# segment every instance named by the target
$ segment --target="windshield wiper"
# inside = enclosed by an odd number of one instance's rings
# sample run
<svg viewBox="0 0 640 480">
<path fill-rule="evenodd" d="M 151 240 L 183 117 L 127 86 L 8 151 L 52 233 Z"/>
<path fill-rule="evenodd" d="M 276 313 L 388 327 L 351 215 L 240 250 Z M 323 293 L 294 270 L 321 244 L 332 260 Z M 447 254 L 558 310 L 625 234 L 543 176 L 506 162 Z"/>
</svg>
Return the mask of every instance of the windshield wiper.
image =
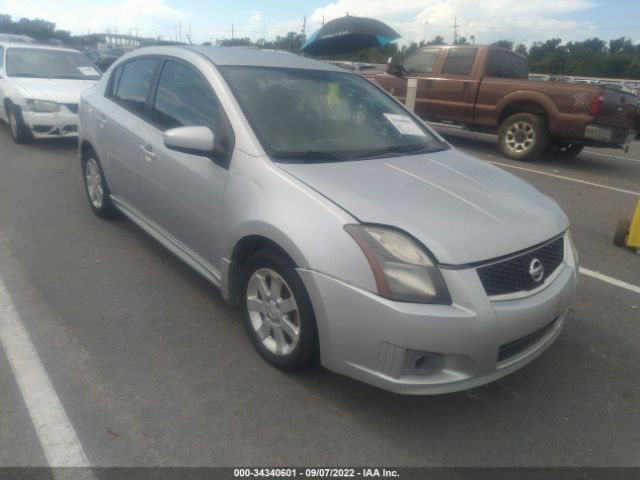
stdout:
<svg viewBox="0 0 640 480">
<path fill-rule="evenodd" d="M 305 151 L 297 151 L 277 152 L 273 154 L 273 157 L 277 159 L 290 160 L 299 160 L 303 161 L 306 160 L 316 162 L 332 162 L 339 161 L 341 162 L 349 159 L 334 152 L 319 150 L 307 150 Z"/>
<path fill-rule="evenodd" d="M 412 154 L 432 152 L 436 150 L 434 149 L 422 144 L 416 144 L 412 145 L 397 145 L 391 146 L 381 149 L 366 151 L 352 156 L 353 159 L 360 159 L 373 158 L 384 155 L 391 154 Z"/>
</svg>

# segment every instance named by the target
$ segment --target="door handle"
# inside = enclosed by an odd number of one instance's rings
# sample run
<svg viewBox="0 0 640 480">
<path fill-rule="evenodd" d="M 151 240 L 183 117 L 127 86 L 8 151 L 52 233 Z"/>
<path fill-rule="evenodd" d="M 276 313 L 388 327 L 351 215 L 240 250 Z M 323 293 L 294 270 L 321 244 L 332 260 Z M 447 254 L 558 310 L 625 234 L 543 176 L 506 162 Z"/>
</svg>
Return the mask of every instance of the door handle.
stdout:
<svg viewBox="0 0 640 480">
<path fill-rule="evenodd" d="M 98 113 L 97 116 L 98 121 L 101 128 L 104 128 L 107 123 L 108 123 L 107 118 L 104 114 L 100 113 Z"/>
<path fill-rule="evenodd" d="M 147 161 L 151 161 L 155 159 L 156 155 L 153 149 L 150 145 L 140 145 L 140 149 L 143 151 L 145 158 Z"/>
</svg>

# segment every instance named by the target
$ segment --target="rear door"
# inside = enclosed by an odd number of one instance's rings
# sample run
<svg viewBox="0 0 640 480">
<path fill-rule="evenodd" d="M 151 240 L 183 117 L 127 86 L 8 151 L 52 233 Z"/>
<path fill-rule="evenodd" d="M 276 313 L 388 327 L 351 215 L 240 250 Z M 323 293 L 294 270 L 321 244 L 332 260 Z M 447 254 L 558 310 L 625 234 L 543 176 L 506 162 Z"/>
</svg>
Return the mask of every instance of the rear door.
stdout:
<svg viewBox="0 0 640 480">
<path fill-rule="evenodd" d="M 164 132 L 169 129 L 186 126 L 205 126 L 212 130 L 217 139 L 217 143 L 232 137 L 231 128 L 211 85 L 194 65 L 174 58 L 168 58 L 164 62 L 158 78 L 156 90 L 151 102 L 151 123 L 143 127 L 144 143 L 140 145 L 145 151 L 140 169 L 140 174 L 145 216 L 158 226 L 183 248 L 211 265 L 217 265 L 215 254 L 221 233 L 220 229 L 223 198 L 228 172 L 225 160 L 184 153 L 169 149 L 164 144 Z"/>
<path fill-rule="evenodd" d="M 480 81 L 477 71 L 480 62 L 476 61 L 478 54 L 478 47 L 456 47 L 447 49 L 444 60 L 439 74 L 427 80 L 428 100 L 428 108 L 429 116 L 436 119 L 449 120 L 464 123 L 473 123 L 473 108 Z"/>
<path fill-rule="evenodd" d="M 148 120 L 148 100 L 151 94 L 154 80 L 161 62 L 159 57 L 137 57 L 118 66 L 111 76 L 103 99 L 96 107 L 97 134 L 94 140 L 111 192 L 114 196 L 139 212 L 142 210 L 142 198 L 140 187 L 139 171 L 142 154 L 140 146 L 143 142 L 141 133 Z"/>
</svg>

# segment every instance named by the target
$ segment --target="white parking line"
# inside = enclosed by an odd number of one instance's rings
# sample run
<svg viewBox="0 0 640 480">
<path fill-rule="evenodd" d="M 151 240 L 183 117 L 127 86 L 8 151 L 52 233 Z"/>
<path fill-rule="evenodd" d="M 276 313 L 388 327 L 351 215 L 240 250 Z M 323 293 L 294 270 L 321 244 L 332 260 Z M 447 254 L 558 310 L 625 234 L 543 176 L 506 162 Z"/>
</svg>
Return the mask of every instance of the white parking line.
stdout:
<svg viewBox="0 0 640 480">
<path fill-rule="evenodd" d="M 17 312 L 4 283 L 0 277 L 0 342 L 4 350 L 28 410 L 41 445 L 50 467 L 89 467 L 90 464 L 75 432 L 54 389 L 28 334 Z M 83 478 L 92 478 L 90 470 L 77 473 Z"/>
<path fill-rule="evenodd" d="M 579 272 L 584 275 L 594 278 L 618 287 L 640 294 L 640 287 L 614 278 L 586 268 L 580 266 Z"/>
<path fill-rule="evenodd" d="M 529 172 L 561 179 L 574 182 L 609 190 L 632 195 L 636 196 L 640 196 L 640 192 L 633 191 L 610 186 L 587 181 L 570 177 L 564 176 L 527 168 L 489 160 L 486 162 L 496 165 Z"/>
<path fill-rule="evenodd" d="M 640 163 L 640 159 L 638 159 L 626 157 L 616 155 L 600 153 L 601 152 L 597 152 L 590 150 L 584 150 L 585 154 L 586 153 L 602 156 L 605 157 L 614 158 L 618 159 L 631 161 Z"/>
</svg>

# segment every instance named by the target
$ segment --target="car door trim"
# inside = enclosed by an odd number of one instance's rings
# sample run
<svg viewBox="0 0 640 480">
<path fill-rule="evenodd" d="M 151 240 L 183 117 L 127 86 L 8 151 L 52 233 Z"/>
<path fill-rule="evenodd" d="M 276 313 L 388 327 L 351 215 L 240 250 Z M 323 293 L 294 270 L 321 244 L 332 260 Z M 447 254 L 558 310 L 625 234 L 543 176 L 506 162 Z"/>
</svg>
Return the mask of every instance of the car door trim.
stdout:
<svg viewBox="0 0 640 480">
<path fill-rule="evenodd" d="M 151 220 L 129 204 L 123 199 L 114 195 L 109 195 L 115 205 L 121 212 L 153 238 L 203 276 L 217 287 L 221 289 L 221 273 L 199 255 L 190 249 Z"/>
</svg>

